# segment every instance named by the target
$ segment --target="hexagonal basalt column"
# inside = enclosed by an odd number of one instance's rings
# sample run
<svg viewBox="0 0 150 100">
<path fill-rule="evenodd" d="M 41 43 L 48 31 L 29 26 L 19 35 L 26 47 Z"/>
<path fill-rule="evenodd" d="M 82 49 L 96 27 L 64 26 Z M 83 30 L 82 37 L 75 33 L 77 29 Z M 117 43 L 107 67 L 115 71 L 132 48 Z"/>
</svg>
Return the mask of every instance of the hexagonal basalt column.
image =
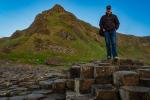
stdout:
<svg viewBox="0 0 150 100">
<path fill-rule="evenodd" d="M 87 63 L 89 64 L 82 64 L 81 67 L 80 74 L 80 78 L 93 78 L 94 76 L 94 67 L 95 65 L 91 63 Z"/>
<path fill-rule="evenodd" d="M 73 79 L 67 79 L 66 82 L 66 86 L 67 90 L 70 90 L 74 91 L 75 86 L 74 82 L 75 84 L 75 80 Z"/>
<path fill-rule="evenodd" d="M 134 65 L 119 65 L 118 68 L 119 71 L 124 71 L 122 70 L 127 71 L 134 70 L 138 69 L 138 66 Z"/>
<path fill-rule="evenodd" d="M 150 87 L 150 78 L 140 78 L 140 85 L 144 86 L 145 87 Z"/>
<path fill-rule="evenodd" d="M 78 95 L 80 94 L 84 94 L 92 92 L 91 91 L 91 87 L 95 82 L 95 80 L 93 79 L 84 79 L 78 78 L 76 79 L 75 80 L 75 90 Z"/>
<path fill-rule="evenodd" d="M 130 71 L 118 71 L 113 74 L 114 82 L 114 83 L 117 87 L 122 86 L 134 86 L 139 84 L 139 76 L 136 72 Z"/>
<path fill-rule="evenodd" d="M 119 61 L 120 65 L 133 65 L 134 63 L 132 59 L 120 59 Z"/>
<path fill-rule="evenodd" d="M 94 75 L 96 82 L 96 84 L 111 84 L 113 81 L 112 75 L 115 70 L 115 66 L 95 66 L 94 69 Z"/>
<path fill-rule="evenodd" d="M 121 87 L 119 91 L 120 91 L 120 95 L 122 100 L 150 100 L 150 88 L 143 87 L 133 86 L 125 86 Z"/>
<path fill-rule="evenodd" d="M 97 100 L 119 100 L 119 98 L 117 97 L 119 97 L 117 89 L 110 84 L 105 84 L 101 85 L 93 85 L 92 88 L 92 94 L 95 98 Z"/>
<path fill-rule="evenodd" d="M 52 85 L 52 88 L 54 92 L 59 93 L 64 93 L 66 89 L 66 79 L 58 79 L 54 81 Z"/>
<path fill-rule="evenodd" d="M 138 69 L 138 72 L 140 76 L 140 78 L 150 78 L 150 69 Z"/>
<path fill-rule="evenodd" d="M 80 76 L 80 66 L 74 65 L 76 66 L 72 66 L 70 69 L 70 78 L 74 78 L 72 79 L 76 78 L 79 78 Z"/>
<path fill-rule="evenodd" d="M 139 60 L 133 60 L 133 65 L 142 66 L 144 66 L 144 62 Z"/>
</svg>

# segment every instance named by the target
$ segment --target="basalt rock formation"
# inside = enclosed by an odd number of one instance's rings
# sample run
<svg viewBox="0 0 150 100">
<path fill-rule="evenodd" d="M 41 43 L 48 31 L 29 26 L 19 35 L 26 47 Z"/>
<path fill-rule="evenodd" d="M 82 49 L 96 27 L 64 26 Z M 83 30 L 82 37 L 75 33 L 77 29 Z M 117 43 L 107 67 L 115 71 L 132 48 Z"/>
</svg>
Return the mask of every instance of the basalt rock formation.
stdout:
<svg viewBox="0 0 150 100">
<path fill-rule="evenodd" d="M 69 69 L 65 70 L 60 69 L 56 70 L 47 67 L 41 66 L 36 67 L 26 66 L 10 66 L 8 65 L 4 67 L 0 66 L 0 75 L 4 77 L 0 77 L 0 100 L 150 100 L 150 66 L 144 66 L 143 62 L 129 59 L 121 59 L 118 61 L 94 61 L 87 63 L 78 64 L 72 65 Z"/>
</svg>

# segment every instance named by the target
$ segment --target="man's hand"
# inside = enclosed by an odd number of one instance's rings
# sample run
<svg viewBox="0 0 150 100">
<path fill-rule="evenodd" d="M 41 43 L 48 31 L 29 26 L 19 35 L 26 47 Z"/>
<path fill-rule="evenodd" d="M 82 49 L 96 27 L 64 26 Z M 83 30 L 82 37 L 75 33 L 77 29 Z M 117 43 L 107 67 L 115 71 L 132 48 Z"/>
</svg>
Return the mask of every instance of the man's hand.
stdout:
<svg viewBox="0 0 150 100">
<path fill-rule="evenodd" d="M 103 27 L 103 32 L 105 32 L 105 29 Z"/>
</svg>

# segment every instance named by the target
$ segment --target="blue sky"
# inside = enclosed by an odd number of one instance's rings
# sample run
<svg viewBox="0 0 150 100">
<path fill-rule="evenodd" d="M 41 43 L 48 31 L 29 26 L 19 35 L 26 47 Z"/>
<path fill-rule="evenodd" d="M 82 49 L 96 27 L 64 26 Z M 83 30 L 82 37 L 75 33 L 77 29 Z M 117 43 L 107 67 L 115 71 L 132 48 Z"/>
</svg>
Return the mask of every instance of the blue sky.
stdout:
<svg viewBox="0 0 150 100">
<path fill-rule="evenodd" d="M 135 35 L 141 36 L 145 36 L 150 35 L 150 7 L 149 9 L 150 0 L 0 0 L 0 37 L 9 36 L 14 32 L 17 30 L 21 30 L 27 28 L 33 21 L 36 15 L 44 10 L 50 9 L 53 5 L 57 4 L 61 4 L 65 9 L 75 14 L 78 18 L 83 20 L 93 25 L 94 26 L 98 27 L 100 17 L 105 13 L 105 8 L 108 4 L 112 5 L 113 11 L 113 13 L 117 15 L 120 20 L 121 25 L 118 31 L 118 32 Z"/>
</svg>

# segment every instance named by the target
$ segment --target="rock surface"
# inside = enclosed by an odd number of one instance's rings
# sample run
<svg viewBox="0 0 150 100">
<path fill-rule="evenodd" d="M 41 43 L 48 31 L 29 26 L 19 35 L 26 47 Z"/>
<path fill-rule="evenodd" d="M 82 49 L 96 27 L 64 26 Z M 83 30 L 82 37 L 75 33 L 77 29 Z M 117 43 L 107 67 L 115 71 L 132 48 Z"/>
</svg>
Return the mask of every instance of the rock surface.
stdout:
<svg viewBox="0 0 150 100">
<path fill-rule="evenodd" d="M 150 90 L 150 88 L 143 87 L 131 86 L 123 86 L 125 87 L 121 87 L 120 91 L 121 99 L 124 100 L 150 100 L 150 94 L 149 96 Z"/>
<path fill-rule="evenodd" d="M 119 71 L 115 72 L 113 76 L 114 80 L 114 84 L 118 87 L 123 86 L 135 86 L 139 84 L 139 77 L 138 73 L 131 71 Z"/>
<path fill-rule="evenodd" d="M 8 64 L 4 65 L 0 65 L 0 100 L 150 100 L 150 72 L 149 74 L 150 66 L 142 66 L 141 62 L 136 61 L 127 59 L 126 61 L 122 60 L 115 63 L 111 61 L 107 62 L 103 61 L 98 61 L 82 64 L 73 65 L 73 66 L 66 70 L 62 68 L 49 67 L 41 65 L 34 67 L 30 65 L 10 65 Z M 120 70 L 119 66 L 125 66 Z M 136 64 L 137 67 L 133 68 Z"/>
</svg>

